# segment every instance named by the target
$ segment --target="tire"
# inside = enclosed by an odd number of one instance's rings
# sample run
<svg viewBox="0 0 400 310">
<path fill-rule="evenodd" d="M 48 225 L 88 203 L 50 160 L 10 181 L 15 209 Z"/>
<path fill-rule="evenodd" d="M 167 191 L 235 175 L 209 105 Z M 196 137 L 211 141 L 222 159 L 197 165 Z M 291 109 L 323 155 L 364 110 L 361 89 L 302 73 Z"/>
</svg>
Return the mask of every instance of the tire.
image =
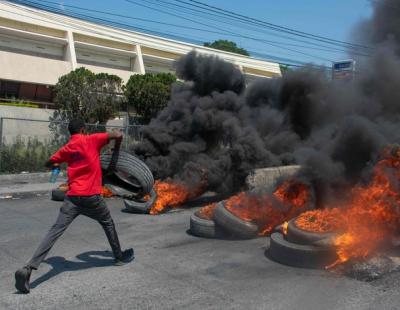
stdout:
<svg viewBox="0 0 400 310">
<path fill-rule="evenodd" d="M 64 201 L 66 193 L 66 192 L 61 190 L 57 188 L 55 189 L 53 189 L 51 193 L 51 199 L 54 201 Z"/>
<path fill-rule="evenodd" d="M 190 220 L 190 227 L 189 232 L 193 235 L 201 237 L 210 238 L 215 238 L 217 237 L 216 226 L 214 221 L 213 220 L 205 219 L 199 216 L 199 211 L 197 211 L 191 215 Z"/>
<path fill-rule="evenodd" d="M 229 233 L 235 237 L 242 239 L 251 239 L 257 237 L 258 233 L 258 226 L 250 222 L 245 221 L 237 217 L 225 208 L 224 202 L 219 202 L 214 212 L 214 219 L 215 223 L 225 231 Z"/>
<path fill-rule="evenodd" d="M 337 257 L 334 247 L 327 248 L 308 245 L 303 245 L 290 242 L 284 239 L 284 236 L 280 233 L 273 233 L 270 237 L 270 246 L 266 253 L 267 256 L 273 260 L 279 263 L 295 267 L 308 268 L 317 268 L 315 269 L 323 268 L 336 261 Z"/>
<path fill-rule="evenodd" d="M 126 199 L 131 199 L 138 198 L 137 196 L 137 192 L 133 192 L 130 190 L 126 188 L 124 188 L 114 184 L 104 184 L 107 188 L 111 190 L 112 193 L 116 196 Z"/>
<path fill-rule="evenodd" d="M 143 162 L 133 155 L 122 151 L 111 154 L 102 154 L 100 158 L 101 166 L 103 170 L 108 171 L 113 171 L 115 175 L 125 182 L 139 189 L 143 195 L 149 194 L 152 189 L 154 184 L 154 179 L 152 174 L 148 167 Z"/>
<path fill-rule="evenodd" d="M 124 199 L 123 201 L 126 209 L 125 211 L 129 213 L 149 214 L 147 213 L 149 213 L 152 206 L 156 200 L 157 196 L 157 195 L 154 189 L 152 189 L 150 193 L 150 198 L 148 201 L 140 200 L 132 200 Z"/>
<path fill-rule="evenodd" d="M 335 233 L 329 233 L 331 232 L 324 233 L 307 231 L 302 229 L 298 227 L 295 223 L 296 217 L 288 222 L 288 225 L 286 239 L 290 242 L 294 243 L 307 245 L 308 244 L 312 244 L 321 240 L 325 239 L 329 239 L 335 236 Z"/>
</svg>

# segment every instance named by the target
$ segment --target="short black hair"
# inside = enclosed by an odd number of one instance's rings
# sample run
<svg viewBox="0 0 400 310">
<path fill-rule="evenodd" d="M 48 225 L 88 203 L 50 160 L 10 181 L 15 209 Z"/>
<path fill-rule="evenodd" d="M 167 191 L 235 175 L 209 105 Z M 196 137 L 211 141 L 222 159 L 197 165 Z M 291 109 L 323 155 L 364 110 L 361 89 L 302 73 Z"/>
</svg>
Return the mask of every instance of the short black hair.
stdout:
<svg viewBox="0 0 400 310">
<path fill-rule="evenodd" d="M 81 129 L 84 129 L 85 127 L 85 122 L 81 119 L 73 119 L 69 122 L 68 127 L 68 129 L 70 133 L 70 135 L 76 134 L 80 133 Z"/>
</svg>

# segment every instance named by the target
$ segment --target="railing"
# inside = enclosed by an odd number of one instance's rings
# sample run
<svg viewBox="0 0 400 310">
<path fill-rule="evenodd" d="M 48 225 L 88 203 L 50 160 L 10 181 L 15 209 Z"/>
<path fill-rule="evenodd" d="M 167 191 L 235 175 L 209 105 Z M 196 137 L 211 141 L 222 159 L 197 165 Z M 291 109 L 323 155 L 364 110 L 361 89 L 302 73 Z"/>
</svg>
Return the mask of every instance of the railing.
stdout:
<svg viewBox="0 0 400 310">
<path fill-rule="evenodd" d="M 37 106 L 37 108 L 51 109 L 55 109 L 55 103 L 49 102 L 40 101 L 32 100 L 11 99 L 7 98 L 0 98 L 0 104 L 3 105 L 7 105 L 8 103 L 12 106 L 16 106 L 15 105 L 11 103 L 14 103 L 21 104 L 21 106 L 24 106 L 24 104 L 31 104 Z"/>
<path fill-rule="evenodd" d="M 36 172 L 44 170 L 43 164 L 48 158 L 53 153 L 67 141 L 69 136 L 67 128 L 67 122 L 57 121 L 50 121 L 24 118 L 4 117 L 0 117 L 0 173 L 18 173 L 23 171 Z M 126 126 L 94 124 L 86 124 L 87 130 L 91 133 L 108 131 L 114 129 L 118 129 L 124 132 L 124 137 L 122 145 L 122 149 L 128 151 L 137 143 L 142 139 L 140 129 L 141 125 L 126 125 Z"/>
</svg>

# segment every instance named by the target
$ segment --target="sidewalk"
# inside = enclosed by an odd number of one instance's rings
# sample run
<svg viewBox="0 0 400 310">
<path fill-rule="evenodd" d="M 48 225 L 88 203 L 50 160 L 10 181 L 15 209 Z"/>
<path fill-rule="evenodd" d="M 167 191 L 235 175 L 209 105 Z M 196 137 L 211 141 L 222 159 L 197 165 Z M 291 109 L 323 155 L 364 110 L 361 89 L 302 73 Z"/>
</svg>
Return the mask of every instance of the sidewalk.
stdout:
<svg viewBox="0 0 400 310">
<path fill-rule="evenodd" d="M 35 196 L 50 193 L 52 189 L 57 188 L 61 184 L 66 182 L 66 176 L 60 175 L 56 183 L 51 183 L 47 180 L 49 180 L 50 173 L 26 173 L 16 174 L 0 175 L 0 199 L 4 199 L 17 197 L 31 195 Z"/>
</svg>

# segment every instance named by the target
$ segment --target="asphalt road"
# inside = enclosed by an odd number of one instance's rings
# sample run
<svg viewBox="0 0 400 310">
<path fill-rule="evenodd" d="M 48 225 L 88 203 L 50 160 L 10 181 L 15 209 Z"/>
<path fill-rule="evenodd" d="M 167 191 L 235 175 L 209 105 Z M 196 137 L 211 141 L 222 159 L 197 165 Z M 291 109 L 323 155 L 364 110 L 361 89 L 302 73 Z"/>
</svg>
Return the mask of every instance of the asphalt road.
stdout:
<svg viewBox="0 0 400 310">
<path fill-rule="evenodd" d="M 50 201 L 46 196 L 32 199 L 0 200 L 0 309 L 203 309 L 266 309 L 270 310 L 333 309 L 400 309 L 400 273 L 394 273 L 380 280 L 366 283 L 321 270 L 298 269 L 281 265 L 266 258 L 264 252 L 267 246 L 267 238 L 244 241 L 210 240 L 194 237 L 186 233 L 189 225 L 189 218 L 193 210 L 187 210 L 156 216 L 128 214 L 121 212 L 123 202 L 116 198 L 108 201 L 123 247 L 135 247 L 135 260 L 128 265 L 117 267 L 112 265 L 112 259 L 104 233 L 98 224 L 85 217 L 79 217 L 59 240 L 39 270 L 32 274 L 31 284 L 32 290 L 29 295 L 18 294 L 14 288 L 14 272 L 30 257 L 46 231 L 56 218 L 60 203 Z"/>
</svg>

